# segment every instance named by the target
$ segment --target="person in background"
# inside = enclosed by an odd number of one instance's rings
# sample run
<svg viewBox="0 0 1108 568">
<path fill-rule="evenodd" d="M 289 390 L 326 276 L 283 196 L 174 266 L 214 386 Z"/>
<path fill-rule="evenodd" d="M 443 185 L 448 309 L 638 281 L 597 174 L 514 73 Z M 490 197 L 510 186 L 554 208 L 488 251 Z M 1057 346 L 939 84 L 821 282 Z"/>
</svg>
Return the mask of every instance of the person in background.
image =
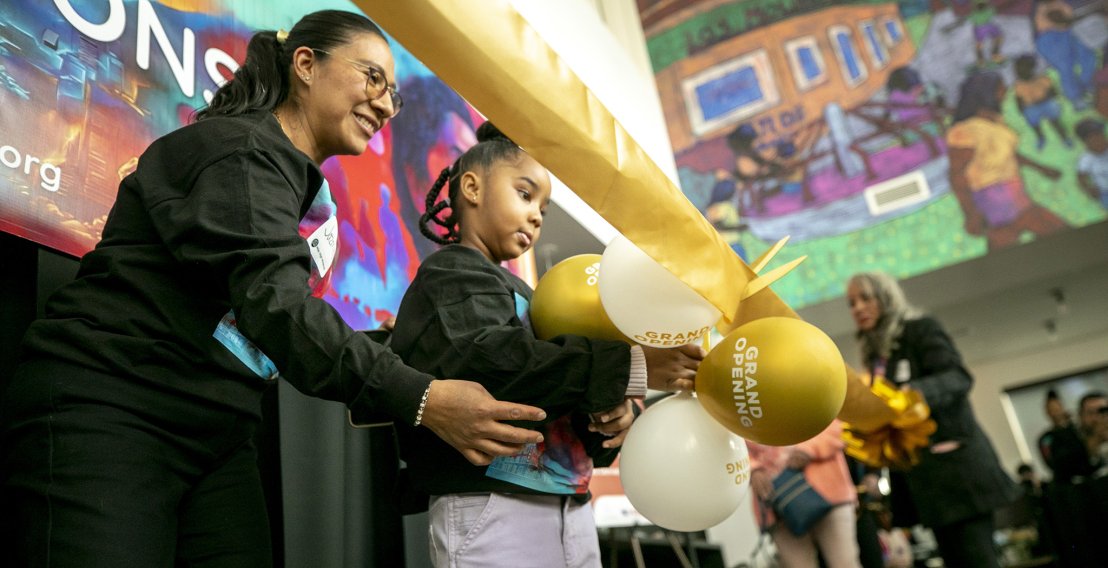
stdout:
<svg viewBox="0 0 1108 568">
<path fill-rule="evenodd" d="M 1078 429 L 1071 421 L 1069 412 L 1065 408 L 1056 391 L 1050 390 L 1046 393 L 1045 411 L 1052 424 L 1051 428 L 1039 436 L 1038 447 L 1043 461 L 1051 471 L 1053 481 L 1057 483 L 1072 483 L 1075 477 L 1085 478 L 1093 472 L 1087 447 Z"/>
<path fill-rule="evenodd" d="M 751 490 L 756 498 L 752 500 L 755 517 L 763 530 L 770 530 L 783 568 L 816 568 L 821 557 L 827 568 L 860 568 L 859 547 L 856 535 L 855 507 L 858 501 L 856 489 L 847 466 L 842 438 L 842 423 L 836 419 L 824 430 L 811 439 L 792 446 L 774 447 L 747 441 L 751 467 Z M 835 506 L 804 535 L 795 535 L 783 523 L 778 522 L 771 507 L 766 503 L 773 497 L 773 479 L 787 468 L 803 471 L 808 483 L 828 502 Z"/>
<path fill-rule="evenodd" d="M 1099 554 L 1099 535 L 1091 529 L 1100 522 L 1099 508 L 1095 503 L 1093 476 L 1096 470 L 1094 458 L 1090 454 L 1090 446 L 1085 427 L 1092 424 L 1085 403 L 1096 400 L 1096 396 L 1084 397 L 1078 407 L 1078 423 L 1074 424 L 1057 393 L 1051 389 L 1046 396 L 1046 412 L 1053 426 L 1040 436 L 1038 445 L 1041 456 L 1053 474 L 1051 482 L 1043 490 L 1043 508 L 1048 519 L 1048 534 L 1062 567 L 1073 568 L 1094 565 Z"/>
<path fill-rule="evenodd" d="M 1017 469 L 1017 477 L 1022 493 L 1020 506 L 1029 517 L 1028 523 L 1034 526 L 1038 537 L 1031 548 L 1032 555 L 1036 557 L 1051 556 L 1054 552 L 1051 522 L 1045 502 L 1049 484 L 1041 480 L 1030 463 L 1021 463 Z"/>
<path fill-rule="evenodd" d="M 1081 398 L 1079 404 L 1080 432 L 1085 443 L 1091 466 L 1094 471 L 1103 466 L 1105 459 L 1105 445 L 1108 441 L 1108 395 L 1099 391 L 1094 391 L 1086 394 Z"/>
<path fill-rule="evenodd" d="M 882 509 L 877 514 L 881 527 L 878 531 L 878 536 L 881 545 L 883 560 L 885 568 L 912 568 L 914 561 L 913 553 L 909 536 L 908 530 L 901 527 L 894 526 L 891 512 L 886 509 Z"/>
<path fill-rule="evenodd" d="M 856 530 L 859 547 L 859 557 L 862 568 L 882 568 L 884 564 L 882 550 L 878 534 L 879 525 L 876 512 L 883 507 L 883 497 L 879 488 L 879 470 L 873 470 L 855 458 L 847 455 L 846 459 L 851 478 L 856 488 L 859 502 L 856 515 Z"/>
<path fill-rule="evenodd" d="M 540 408 L 496 401 L 478 383 L 438 379 L 404 365 L 400 358 L 362 332 L 351 329 L 328 303 L 313 295 L 309 283 L 326 277 L 338 247 L 323 234 L 308 241 L 298 232 L 325 180 L 319 166 L 331 156 L 360 154 L 403 105 L 395 84 L 393 56 L 383 32 L 360 13 L 326 10 L 305 15 L 290 31 L 260 31 L 251 38 L 244 63 L 192 123 L 153 142 L 123 181 L 97 247 L 82 258 L 78 276 L 48 299 L 45 317 L 31 324 L 22 343 L 22 357 L 0 405 L 0 565 L 110 567 L 202 566 L 272 567 L 270 532 L 253 438 L 261 413 L 261 396 L 281 377 L 306 394 L 339 402 L 433 432 L 462 459 L 482 464 L 541 440 L 540 433 L 500 421 L 544 419 Z"/>
<path fill-rule="evenodd" d="M 1017 487 L 1003 470 L 989 440 L 976 421 L 968 396 L 973 380 L 952 340 L 936 319 L 921 315 L 908 301 L 896 280 L 882 272 L 867 272 L 853 275 L 847 283 L 848 304 L 855 323 L 863 363 L 872 376 L 883 376 L 902 388 L 918 390 L 928 405 L 937 428 L 930 438 L 930 445 L 919 453 L 919 462 L 907 472 L 906 479 L 911 497 L 923 524 L 932 529 L 946 566 L 999 567 L 993 540 L 993 514 L 996 509 L 1013 501 L 1018 495 Z"/>
</svg>

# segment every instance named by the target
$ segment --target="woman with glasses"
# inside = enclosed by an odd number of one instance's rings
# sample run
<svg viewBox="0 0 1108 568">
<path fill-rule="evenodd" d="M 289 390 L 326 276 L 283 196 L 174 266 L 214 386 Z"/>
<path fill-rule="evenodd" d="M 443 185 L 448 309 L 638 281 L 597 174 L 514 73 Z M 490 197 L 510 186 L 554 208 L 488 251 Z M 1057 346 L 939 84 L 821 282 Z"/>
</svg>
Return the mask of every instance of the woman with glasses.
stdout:
<svg viewBox="0 0 1108 568">
<path fill-rule="evenodd" d="M 244 64 L 192 123 L 155 141 L 141 157 L 135 172 L 124 179 L 97 248 L 83 257 L 78 277 L 58 291 L 25 336 L 21 363 L 0 400 L 0 566 L 271 566 L 270 536 L 252 436 L 259 420 L 261 394 L 281 377 L 303 392 L 432 430 L 477 465 L 541 441 L 539 433 L 503 424 L 501 420 L 542 420 L 541 409 L 496 401 L 478 384 L 461 380 L 438 380 L 405 366 L 392 352 L 346 325 L 335 310 L 313 294 L 309 283 L 325 277 L 335 257 L 334 233 L 326 222 L 304 239 L 298 227 L 325 182 L 319 165 L 330 156 L 358 154 L 403 106 L 395 87 L 393 56 L 379 27 L 358 14 L 325 10 L 307 15 L 288 32 L 259 32 L 251 39 Z"/>
</svg>

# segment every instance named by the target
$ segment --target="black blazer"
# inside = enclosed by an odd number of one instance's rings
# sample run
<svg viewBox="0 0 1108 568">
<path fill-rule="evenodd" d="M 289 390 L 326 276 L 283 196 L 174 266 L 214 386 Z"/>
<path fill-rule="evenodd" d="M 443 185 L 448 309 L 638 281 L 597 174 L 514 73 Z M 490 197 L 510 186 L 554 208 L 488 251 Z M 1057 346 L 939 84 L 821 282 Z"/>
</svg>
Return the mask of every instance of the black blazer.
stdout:
<svg viewBox="0 0 1108 568">
<path fill-rule="evenodd" d="M 951 339 L 934 318 L 923 318 L 906 321 L 903 332 L 893 346 L 887 365 L 889 379 L 922 392 L 937 425 L 937 430 L 931 437 L 931 444 L 953 440 L 960 444 L 959 448 L 946 453 L 933 453 L 925 449 L 920 454 L 920 462 L 907 473 L 907 484 L 922 524 L 931 527 L 943 526 L 986 513 L 1015 500 L 1019 489 L 1003 470 L 990 442 L 976 421 L 968 396 L 973 381 Z"/>
</svg>

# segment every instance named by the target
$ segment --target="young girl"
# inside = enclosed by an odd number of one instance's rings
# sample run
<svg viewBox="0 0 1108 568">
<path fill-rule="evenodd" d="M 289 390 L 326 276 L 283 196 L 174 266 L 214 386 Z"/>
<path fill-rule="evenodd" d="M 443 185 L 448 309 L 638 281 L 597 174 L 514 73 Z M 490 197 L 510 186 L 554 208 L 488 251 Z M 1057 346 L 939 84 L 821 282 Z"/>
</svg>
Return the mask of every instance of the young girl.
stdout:
<svg viewBox="0 0 1108 568">
<path fill-rule="evenodd" d="M 428 195 L 423 222 L 424 235 L 445 246 L 425 259 L 401 304 L 392 338 L 392 348 L 413 368 L 477 380 L 499 399 L 532 404 L 547 411 L 548 419 L 540 428 L 545 440 L 485 466 L 475 466 L 451 454 L 442 443 L 419 429 L 400 426 L 401 452 L 408 465 L 412 489 L 430 495 L 431 555 L 436 566 L 599 566 L 599 547 L 587 491 L 593 463 L 610 464 L 633 418 L 629 397 L 643 396 L 645 389 L 688 390 L 704 352 L 698 345 L 664 351 L 564 334 L 546 342 L 535 338 L 527 316 L 532 291 L 527 284 L 498 265 L 529 250 L 538 238 L 551 189 L 547 170 L 486 122 L 478 130 L 478 143 L 441 173 Z M 447 230 L 444 237 L 429 229 L 428 222 Z M 448 200 L 439 202 L 440 192 L 449 181 Z"/>
</svg>

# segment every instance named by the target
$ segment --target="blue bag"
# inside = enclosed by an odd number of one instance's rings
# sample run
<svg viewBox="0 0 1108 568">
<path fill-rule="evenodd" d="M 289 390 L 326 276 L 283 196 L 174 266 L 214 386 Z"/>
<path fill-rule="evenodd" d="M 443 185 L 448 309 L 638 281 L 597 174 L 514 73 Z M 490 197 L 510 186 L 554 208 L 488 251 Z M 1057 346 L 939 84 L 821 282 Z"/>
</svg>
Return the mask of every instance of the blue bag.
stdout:
<svg viewBox="0 0 1108 568">
<path fill-rule="evenodd" d="M 809 532 L 813 526 L 834 507 L 811 487 L 801 470 L 787 468 L 773 480 L 774 492 L 771 501 L 772 508 L 780 521 L 796 536 L 801 536 Z"/>
</svg>

